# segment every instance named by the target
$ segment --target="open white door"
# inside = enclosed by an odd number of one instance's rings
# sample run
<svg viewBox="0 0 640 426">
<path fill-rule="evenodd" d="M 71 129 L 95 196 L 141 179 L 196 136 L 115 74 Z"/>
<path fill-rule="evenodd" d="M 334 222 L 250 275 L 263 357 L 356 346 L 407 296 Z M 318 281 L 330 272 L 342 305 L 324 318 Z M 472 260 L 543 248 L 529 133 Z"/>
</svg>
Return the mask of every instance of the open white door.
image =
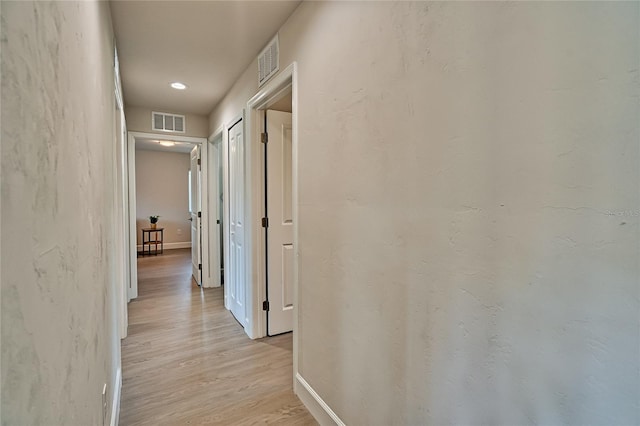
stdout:
<svg viewBox="0 0 640 426">
<path fill-rule="evenodd" d="M 293 271 L 294 259 L 293 236 L 293 201 L 292 174 L 293 170 L 292 157 L 292 113 L 266 110 L 268 141 L 266 148 L 266 168 L 267 172 L 266 201 L 268 222 L 267 235 L 267 293 L 269 304 L 267 323 L 267 335 L 273 335 L 293 330 Z"/>
<path fill-rule="evenodd" d="M 201 184 L 200 167 L 200 146 L 198 145 L 191 150 L 190 183 L 190 204 L 189 208 L 190 212 L 191 230 L 191 244 L 193 277 L 198 285 L 202 285 L 201 238 L 201 209 L 200 188 Z"/>
<path fill-rule="evenodd" d="M 225 284 L 225 292 L 230 310 L 243 327 L 246 327 L 245 319 L 246 299 L 246 290 L 245 269 L 246 257 L 244 240 L 245 226 L 245 154 L 243 132 L 243 123 L 241 119 L 228 130 L 229 211 L 229 271 L 224 271 L 229 282 Z"/>
</svg>

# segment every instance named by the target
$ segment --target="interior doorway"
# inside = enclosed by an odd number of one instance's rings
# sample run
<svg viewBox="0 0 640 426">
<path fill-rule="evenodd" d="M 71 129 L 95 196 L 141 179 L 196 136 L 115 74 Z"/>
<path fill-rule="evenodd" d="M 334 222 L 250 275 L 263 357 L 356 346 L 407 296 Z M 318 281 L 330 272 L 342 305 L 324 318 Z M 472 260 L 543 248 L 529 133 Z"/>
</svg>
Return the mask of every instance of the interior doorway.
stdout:
<svg viewBox="0 0 640 426">
<path fill-rule="evenodd" d="M 200 184 L 196 188 L 196 215 L 199 219 L 196 224 L 197 236 L 193 242 L 190 238 L 177 238 L 172 242 L 166 239 L 168 231 L 181 236 L 190 236 L 192 232 L 190 218 L 192 209 L 189 200 L 190 196 L 189 189 L 191 185 L 191 151 L 196 147 L 200 156 L 206 156 L 207 146 L 207 139 L 203 138 L 180 136 L 166 136 L 152 133 L 128 132 L 128 207 L 130 266 L 130 278 L 129 299 L 134 299 L 138 296 L 137 285 L 137 258 L 141 248 L 141 228 L 149 226 L 149 215 L 159 215 L 158 227 L 163 228 L 163 249 L 191 248 L 195 253 L 197 272 L 194 270 L 194 280 L 205 288 L 213 286 L 209 279 L 209 273 L 206 263 L 201 260 L 208 258 L 208 241 L 209 237 L 207 215 L 207 171 L 206 162 L 197 162 L 197 176 Z M 140 151 L 159 149 L 160 143 L 164 143 L 164 149 L 171 148 L 168 152 L 180 152 L 184 159 L 184 167 L 180 166 L 174 177 L 167 177 L 167 169 L 150 159 L 149 171 L 146 177 L 160 192 L 162 198 L 169 193 L 178 191 L 177 187 L 182 188 L 182 195 L 186 201 L 178 201 L 173 212 L 166 214 L 167 209 L 155 207 L 154 200 L 149 201 L 144 212 L 138 210 L 137 182 L 140 178 L 136 165 L 136 152 Z M 161 176 L 166 179 L 161 182 Z"/>
<path fill-rule="evenodd" d="M 293 330 L 294 353 L 297 346 L 296 326 L 297 318 L 297 259 L 298 255 L 297 234 L 297 101 L 297 82 L 296 64 L 292 63 L 265 84 L 260 91 L 247 102 L 247 160 L 250 185 L 248 198 L 251 202 L 249 222 L 251 230 L 247 232 L 250 258 L 248 262 L 248 275 L 252 279 L 247 283 L 248 291 L 248 308 L 249 327 L 245 329 L 250 337 L 257 338 Z M 274 277 L 268 277 L 270 258 L 274 258 L 268 248 L 272 222 L 269 201 L 267 196 L 268 166 L 265 154 L 265 139 L 268 151 L 269 138 L 264 135 L 267 111 L 275 108 L 280 109 L 291 109 L 291 124 L 289 132 L 291 136 L 290 148 L 279 153 L 290 153 L 291 167 L 286 168 L 291 171 L 290 179 L 286 179 L 291 189 L 285 191 L 287 195 L 280 200 L 290 200 L 290 205 L 283 206 L 283 211 L 290 211 L 290 218 L 283 221 L 290 224 L 292 240 L 280 243 L 278 249 L 281 253 L 279 262 L 290 263 L 290 267 L 280 264 L 276 266 L 271 265 L 271 270 L 280 269 L 284 281 L 279 282 L 279 291 L 274 289 Z M 281 313 L 288 317 L 285 327 L 274 328 L 274 317 Z M 294 355 L 294 365 L 298 365 Z M 285 160 L 280 160 L 288 164 L 289 159 Z M 283 103 L 286 107 L 280 108 Z"/>
<path fill-rule="evenodd" d="M 266 175 L 263 137 L 266 112 L 284 98 L 291 99 L 284 102 L 291 105 L 291 123 L 290 162 L 290 203 L 292 243 L 286 244 L 290 253 L 282 259 L 288 259 L 292 265 L 287 269 L 289 288 L 284 291 L 285 297 L 284 303 L 291 325 L 286 328 L 293 331 L 294 359 L 294 371 L 297 371 L 296 349 L 297 295 L 298 258 L 297 231 L 297 101 L 296 64 L 292 63 L 266 83 L 262 89 L 248 101 L 246 110 L 222 127 L 223 140 L 224 198 L 224 243 L 225 307 L 232 311 L 231 289 L 235 289 L 235 296 L 243 305 L 235 316 L 242 324 L 247 335 L 253 339 L 264 337 L 269 333 L 276 334 L 275 330 L 267 330 L 271 301 L 267 294 L 269 290 L 267 283 L 267 234 L 265 230 L 269 225 L 265 207 L 267 179 Z M 239 281 L 234 283 L 234 277 L 238 277 Z"/>
<path fill-rule="evenodd" d="M 266 314 L 266 331 L 269 336 L 293 331 L 293 314 L 294 298 L 293 275 L 294 257 L 293 234 L 293 180 L 292 111 L 291 88 L 264 111 L 264 130 L 267 141 L 264 145 L 265 189 L 264 210 L 269 225 L 265 229 L 265 291 L 268 307 Z"/>
<path fill-rule="evenodd" d="M 208 204 L 210 237 L 208 240 L 210 256 L 206 259 L 203 259 L 208 265 L 212 287 L 218 287 L 225 284 L 224 252 L 225 240 L 224 229 L 225 225 L 224 216 L 225 195 L 224 186 L 224 161 L 223 128 L 221 128 L 208 139 L 208 154 L 206 160 L 208 164 L 208 184 L 209 191 Z"/>
</svg>

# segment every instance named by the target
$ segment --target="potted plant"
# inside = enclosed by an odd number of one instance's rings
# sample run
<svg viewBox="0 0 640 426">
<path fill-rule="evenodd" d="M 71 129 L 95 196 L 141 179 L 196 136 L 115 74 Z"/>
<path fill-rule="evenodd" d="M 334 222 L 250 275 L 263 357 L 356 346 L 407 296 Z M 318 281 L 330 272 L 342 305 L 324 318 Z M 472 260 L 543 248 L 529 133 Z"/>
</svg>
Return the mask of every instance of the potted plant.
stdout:
<svg viewBox="0 0 640 426">
<path fill-rule="evenodd" d="M 150 226 L 151 229 L 156 229 L 157 223 L 160 216 L 158 215 L 151 215 L 153 216 L 149 216 Z"/>
</svg>

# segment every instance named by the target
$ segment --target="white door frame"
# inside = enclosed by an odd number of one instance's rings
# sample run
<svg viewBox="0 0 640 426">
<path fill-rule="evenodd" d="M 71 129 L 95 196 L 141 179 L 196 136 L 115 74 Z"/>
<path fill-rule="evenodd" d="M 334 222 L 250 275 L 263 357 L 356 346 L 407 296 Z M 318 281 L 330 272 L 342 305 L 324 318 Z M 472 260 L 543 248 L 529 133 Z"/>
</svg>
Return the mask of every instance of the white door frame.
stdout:
<svg viewBox="0 0 640 426">
<path fill-rule="evenodd" d="M 209 277 L 208 279 L 212 287 L 221 287 L 221 278 L 219 272 L 219 266 L 222 260 L 226 266 L 226 261 L 221 259 L 219 247 L 222 241 L 226 241 L 226 237 L 217 232 L 219 228 L 216 223 L 217 217 L 217 208 L 219 208 L 219 198 L 213 199 L 214 194 L 218 197 L 218 189 L 212 187 L 211 183 L 217 184 L 218 188 L 222 184 L 223 191 L 222 218 L 223 224 L 226 228 L 224 213 L 227 200 L 224 191 L 226 179 L 225 178 L 225 171 L 226 163 L 225 159 L 224 138 L 225 126 L 221 126 L 209 136 L 208 140 L 207 155 L 206 159 L 209 179 L 208 183 L 209 195 L 207 198 L 208 202 L 207 208 L 209 213 L 208 222 L 211 230 L 208 241 L 209 245 L 208 249 L 209 253 L 208 263 Z M 216 143 L 220 143 L 221 156 L 218 159 L 213 157 L 213 151 L 212 146 Z M 222 168 L 222 182 L 218 182 L 218 168 Z M 217 177 L 212 179 L 213 175 Z M 222 232 L 224 235 L 224 227 Z"/>
<path fill-rule="evenodd" d="M 229 204 L 229 156 L 228 123 L 221 126 L 218 131 L 222 132 L 222 159 L 223 191 L 223 239 L 224 243 L 223 256 L 223 263 L 225 274 L 224 301 L 224 305 L 227 310 L 230 310 L 231 308 L 228 298 L 228 278 L 230 271 L 230 260 L 229 256 L 230 252 L 229 215 L 230 217 Z M 238 121 L 236 118 L 235 121 L 230 122 L 232 125 Z M 240 118 L 244 117 L 244 111 L 240 116 Z"/>
<path fill-rule="evenodd" d="M 128 230 L 127 203 L 127 134 L 118 57 L 116 48 L 114 48 L 114 78 L 116 111 L 115 130 L 116 139 L 115 144 L 116 149 L 115 158 L 115 185 L 116 225 L 115 229 L 117 234 L 115 235 L 116 249 L 115 256 L 116 278 L 119 283 L 117 291 L 120 331 L 120 338 L 124 339 L 128 332 L 128 317 L 127 304 L 129 300 L 128 290 L 130 285 L 130 275 L 128 239 L 126 235 Z"/>
<path fill-rule="evenodd" d="M 202 156 L 201 145 L 194 145 L 189 155 L 190 159 L 189 181 L 190 187 L 190 194 L 189 213 L 191 221 L 190 225 L 191 243 L 192 275 L 199 287 L 203 285 L 204 270 L 203 241 L 203 220 L 201 216 L 203 211 L 202 204 L 202 182 L 204 173 L 202 171 L 205 166 L 200 165 Z M 200 217 L 197 215 L 200 211 Z"/>
<path fill-rule="evenodd" d="M 261 147 L 261 135 L 264 118 L 264 111 L 291 88 L 292 94 L 292 153 L 293 229 L 294 256 L 293 275 L 294 308 L 293 313 L 293 349 L 294 377 L 298 370 L 297 366 L 298 340 L 297 336 L 298 322 L 298 260 L 299 254 L 298 231 L 298 145 L 297 64 L 293 62 L 270 81 L 247 103 L 246 148 L 248 171 L 247 177 L 250 191 L 248 210 L 252 219 L 247 221 L 248 227 L 246 246 L 248 250 L 247 261 L 250 269 L 248 291 L 247 315 L 250 320 L 245 331 L 253 339 L 266 336 L 266 315 L 262 308 L 262 303 L 265 299 L 266 266 L 265 261 L 266 250 L 264 233 L 260 223 L 263 213 L 265 192 L 264 171 L 264 153 Z"/>
<path fill-rule="evenodd" d="M 201 144 L 201 156 L 206 158 L 207 138 L 182 136 L 129 131 L 128 134 L 128 170 L 127 177 L 129 184 L 128 210 L 129 230 L 130 270 L 129 300 L 134 299 L 138 297 L 137 268 L 137 242 L 136 209 L 135 150 L 136 139 L 148 139 L 169 138 L 178 142 L 183 142 Z M 202 216 L 204 219 L 202 225 L 202 233 L 204 238 L 209 239 L 208 221 L 206 219 L 208 212 L 205 212 L 207 196 L 207 190 L 206 183 L 207 177 L 206 162 L 203 162 L 203 166 L 201 172 L 204 183 L 201 187 L 201 194 L 203 202 Z M 203 244 L 202 258 L 208 257 L 208 244 Z M 210 287 L 211 283 L 203 281 L 203 287 Z M 203 271 L 203 276 L 209 276 L 209 271 Z"/>
</svg>

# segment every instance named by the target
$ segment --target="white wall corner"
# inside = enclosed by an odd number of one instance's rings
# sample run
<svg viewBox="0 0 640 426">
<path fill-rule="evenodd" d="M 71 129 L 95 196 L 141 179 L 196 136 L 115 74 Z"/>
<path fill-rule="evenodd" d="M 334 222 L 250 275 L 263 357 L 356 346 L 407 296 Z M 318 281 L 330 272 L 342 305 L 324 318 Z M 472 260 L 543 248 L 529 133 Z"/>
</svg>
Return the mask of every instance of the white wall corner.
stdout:
<svg viewBox="0 0 640 426">
<path fill-rule="evenodd" d="M 328 425 L 345 426 L 345 424 L 329 406 L 317 393 L 305 379 L 298 373 L 296 373 L 294 387 L 294 392 L 300 399 L 319 424 L 323 426 Z"/>
<path fill-rule="evenodd" d="M 112 409 L 110 421 L 110 426 L 118 426 L 119 422 L 120 406 L 121 393 L 122 383 L 122 373 L 121 368 L 118 368 L 114 388 L 112 403 L 111 405 Z"/>
</svg>

